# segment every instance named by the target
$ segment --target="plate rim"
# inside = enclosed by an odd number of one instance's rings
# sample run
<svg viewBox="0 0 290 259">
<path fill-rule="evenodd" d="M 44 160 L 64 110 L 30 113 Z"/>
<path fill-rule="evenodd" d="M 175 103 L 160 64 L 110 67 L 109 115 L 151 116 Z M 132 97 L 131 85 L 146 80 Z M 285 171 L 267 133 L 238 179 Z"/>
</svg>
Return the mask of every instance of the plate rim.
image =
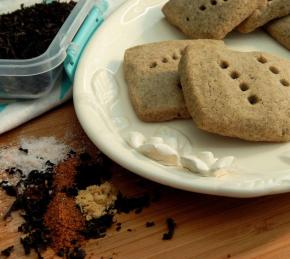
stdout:
<svg viewBox="0 0 290 259">
<path fill-rule="evenodd" d="M 259 185 L 254 188 L 244 187 L 239 188 L 230 186 L 219 188 L 217 184 L 201 185 L 194 181 L 187 183 L 183 180 L 173 179 L 170 178 L 166 179 L 161 175 L 160 177 L 157 172 L 149 171 L 155 167 L 155 164 L 146 164 L 147 169 L 144 167 L 136 165 L 136 161 L 132 161 L 123 157 L 122 153 L 109 147 L 107 143 L 112 139 L 112 134 L 102 132 L 102 137 L 97 137 L 97 132 L 101 132 L 101 128 L 96 128 L 94 123 L 88 112 L 88 106 L 83 104 L 79 100 L 83 93 L 82 90 L 82 76 L 83 78 L 87 60 L 90 56 L 90 47 L 85 49 L 77 69 L 74 82 L 73 93 L 73 100 L 76 114 L 81 126 L 89 138 L 100 150 L 102 152 L 114 161 L 130 171 L 140 176 L 161 184 L 187 191 L 195 192 L 220 196 L 243 198 L 248 198 L 283 193 L 290 191 L 290 185 L 274 183 L 269 183 L 266 185 Z M 127 9 L 141 1 L 139 0 L 128 0 L 109 17 L 91 39 L 89 47 L 107 27 L 114 26 L 113 21 L 116 17 L 121 17 Z M 156 2 L 156 0 L 147 0 L 147 2 Z M 120 144 L 117 149 L 124 150 L 119 147 L 123 146 Z M 132 154 L 137 151 L 130 150 Z M 166 0 L 161 0 L 159 5 Z M 128 147 L 126 151 L 130 151 Z"/>
</svg>

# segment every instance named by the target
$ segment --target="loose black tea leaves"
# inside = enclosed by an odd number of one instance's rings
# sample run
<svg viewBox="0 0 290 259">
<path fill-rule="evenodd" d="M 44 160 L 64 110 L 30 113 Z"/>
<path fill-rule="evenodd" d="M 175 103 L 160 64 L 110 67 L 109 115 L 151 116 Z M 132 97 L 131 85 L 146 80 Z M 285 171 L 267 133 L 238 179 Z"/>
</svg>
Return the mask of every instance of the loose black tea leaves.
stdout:
<svg viewBox="0 0 290 259">
<path fill-rule="evenodd" d="M 151 227 L 155 226 L 155 223 L 153 222 L 146 222 L 145 226 L 148 228 Z"/>
<path fill-rule="evenodd" d="M 49 4 L 42 3 L 27 7 L 21 6 L 21 8 L 11 13 L 0 15 L 0 59 L 27 59 L 37 57 L 45 52 L 74 7 L 76 3 L 74 1 L 64 2 L 55 1 Z"/>
<path fill-rule="evenodd" d="M 13 251 L 14 250 L 14 246 L 10 246 L 5 249 L 1 251 L 1 255 L 5 257 L 9 257 Z"/>
<path fill-rule="evenodd" d="M 161 239 L 166 240 L 171 240 L 173 237 L 176 225 L 175 221 L 171 218 L 167 218 L 166 222 L 168 230 L 167 232 L 163 234 L 163 238 Z"/>
</svg>

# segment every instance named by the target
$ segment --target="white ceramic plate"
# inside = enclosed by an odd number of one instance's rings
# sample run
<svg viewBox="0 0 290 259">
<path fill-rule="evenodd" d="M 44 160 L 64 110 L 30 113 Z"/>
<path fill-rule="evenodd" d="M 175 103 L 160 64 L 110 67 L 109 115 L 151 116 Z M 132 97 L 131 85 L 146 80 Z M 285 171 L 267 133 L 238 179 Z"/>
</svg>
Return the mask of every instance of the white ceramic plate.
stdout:
<svg viewBox="0 0 290 259">
<path fill-rule="evenodd" d="M 144 123 L 139 120 L 132 109 L 123 75 L 122 66 L 124 51 L 128 48 L 138 44 L 175 39 L 181 39 L 185 37 L 166 22 L 160 9 L 166 1 L 162 0 L 129 0 L 109 18 L 93 37 L 82 58 L 75 78 L 74 95 L 74 102 L 77 114 L 81 124 L 87 134 L 100 150 L 127 169 L 139 175 L 162 184 L 190 191 L 211 194 L 235 197 L 253 197 L 290 191 L 290 144 L 277 144 L 253 143 L 221 137 L 198 130 L 190 120 L 186 121 L 179 120 L 163 123 Z M 139 131 L 149 137 L 161 127 L 165 127 L 179 132 L 188 138 L 196 152 L 207 150 L 213 152 L 217 157 L 221 157 L 230 155 L 235 156 L 235 171 L 229 175 L 221 178 L 211 177 L 203 177 L 180 168 L 163 166 L 138 153 L 127 144 L 124 138 L 130 131 Z M 290 58 L 290 53 L 263 32 L 256 32 L 252 34 L 243 35 L 235 33 L 231 34 L 225 41 L 231 48 L 243 51 L 261 50 L 284 57 Z"/>
</svg>

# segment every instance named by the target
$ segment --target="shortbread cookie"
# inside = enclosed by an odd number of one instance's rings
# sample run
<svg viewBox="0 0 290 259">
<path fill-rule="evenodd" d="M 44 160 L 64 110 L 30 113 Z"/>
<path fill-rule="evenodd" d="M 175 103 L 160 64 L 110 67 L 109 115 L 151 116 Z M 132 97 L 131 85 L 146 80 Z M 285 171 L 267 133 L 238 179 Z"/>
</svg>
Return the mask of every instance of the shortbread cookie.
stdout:
<svg viewBox="0 0 290 259">
<path fill-rule="evenodd" d="M 268 24 L 266 28 L 269 34 L 275 39 L 283 45 L 290 50 L 290 15 L 274 21 Z"/>
<path fill-rule="evenodd" d="M 257 7 L 258 0 L 180 0 L 171 0 L 167 3 L 166 3 L 162 10 L 167 20 L 173 25 L 177 27 L 185 34 L 191 38 L 196 39 L 222 39 L 230 32 L 250 15 Z"/>
<path fill-rule="evenodd" d="M 238 30 L 241 32 L 246 33 L 251 32 L 260 27 L 264 25 L 270 21 L 274 19 L 289 15 L 287 14 L 290 14 L 290 4 L 289 0 L 259 0 L 260 2 L 260 6 L 254 11 L 250 17 L 249 17 L 242 23 L 238 26 Z"/>
<path fill-rule="evenodd" d="M 176 40 L 149 44 L 138 46 L 128 49 L 125 54 L 124 63 L 124 68 L 125 78 L 128 85 L 129 95 L 134 109 L 141 120 L 149 122 L 156 122 L 165 121 L 178 118 L 191 118 L 186 108 L 179 78 L 178 69 L 178 64 L 182 53 L 187 45 L 192 44 L 201 47 L 204 41 L 195 40 L 191 41 L 183 40 Z M 222 41 L 207 40 L 207 44 L 214 45 L 223 45 Z"/>
<path fill-rule="evenodd" d="M 201 49 L 198 49 L 193 46 L 189 46 L 185 51 L 180 63 L 179 68 L 180 76 L 187 107 L 194 121 L 199 128 L 217 134 L 253 141 L 279 142 L 290 141 L 290 62 L 286 60 L 265 53 L 257 52 L 243 53 L 230 50 L 224 47 L 212 46 L 205 46 Z"/>
</svg>

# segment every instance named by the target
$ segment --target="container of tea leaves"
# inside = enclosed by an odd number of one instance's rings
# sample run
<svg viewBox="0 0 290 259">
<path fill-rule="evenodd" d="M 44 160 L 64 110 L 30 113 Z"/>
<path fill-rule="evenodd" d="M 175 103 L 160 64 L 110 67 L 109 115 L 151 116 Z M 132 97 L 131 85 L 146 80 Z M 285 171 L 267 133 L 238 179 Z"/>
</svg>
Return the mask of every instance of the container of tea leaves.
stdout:
<svg viewBox="0 0 290 259">
<path fill-rule="evenodd" d="M 24 0 L 0 0 L 0 22 L 10 19 L 7 26 L 0 27 L 0 98 L 27 99 L 33 99 L 41 97 L 47 94 L 62 77 L 64 68 L 64 62 L 67 58 L 68 54 L 68 49 L 74 47 L 72 42 L 79 30 L 86 32 L 89 31 L 80 29 L 90 14 L 93 8 L 96 8 L 101 0 L 58 1 Z M 49 42 L 45 34 L 57 29 L 55 29 L 57 19 L 63 19 L 63 23 L 57 31 L 55 36 Z M 19 28 L 13 29 L 13 36 L 9 30 L 14 25 L 11 21 L 20 24 Z M 36 25 L 23 26 L 25 22 L 30 23 L 35 20 Z M 27 31 L 30 32 L 30 36 L 26 36 Z M 56 5 L 63 3 L 61 8 Z M 44 22 L 44 27 L 38 25 Z M 23 43 L 18 39 L 22 37 Z M 21 31 L 24 26 L 26 31 Z M 83 32 L 82 36 L 85 36 Z"/>
</svg>

